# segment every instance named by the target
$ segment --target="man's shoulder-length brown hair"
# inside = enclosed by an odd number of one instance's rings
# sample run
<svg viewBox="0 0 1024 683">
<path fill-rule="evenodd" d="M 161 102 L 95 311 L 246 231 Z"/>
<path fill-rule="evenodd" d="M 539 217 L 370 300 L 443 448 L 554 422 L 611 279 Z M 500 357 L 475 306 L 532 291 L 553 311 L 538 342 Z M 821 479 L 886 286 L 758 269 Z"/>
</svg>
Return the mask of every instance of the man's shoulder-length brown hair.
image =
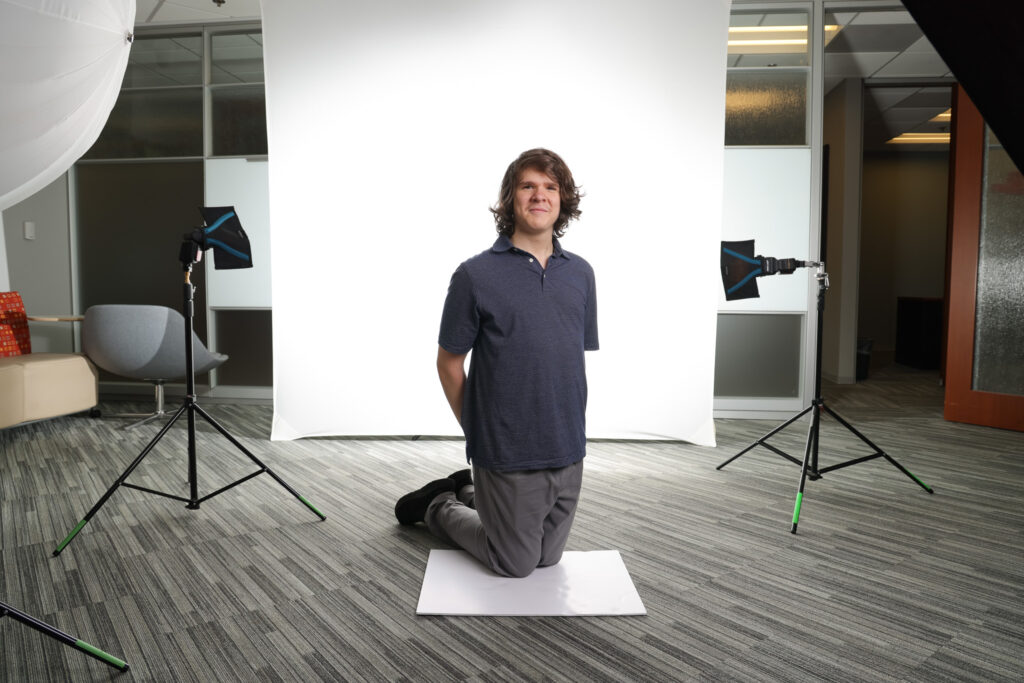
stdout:
<svg viewBox="0 0 1024 683">
<path fill-rule="evenodd" d="M 527 169 L 539 171 L 554 179 L 558 183 L 560 198 L 560 209 L 558 218 L 554 224 L 554 237 L 560 237 L 564 234 L 567 224 L 581 215 L 578 205 L 582 196 L 581 190 L 575 183 L 569 168 L 559 155 L 547 149 L 537 148 L 524 152 L 508 166 L 502 181 L 497 204 L 490 209 L 494 216 L 497 232 L 510 238 L 515 231 L 514 199 L 517 185 L 522 172 Z"/>
</svg>

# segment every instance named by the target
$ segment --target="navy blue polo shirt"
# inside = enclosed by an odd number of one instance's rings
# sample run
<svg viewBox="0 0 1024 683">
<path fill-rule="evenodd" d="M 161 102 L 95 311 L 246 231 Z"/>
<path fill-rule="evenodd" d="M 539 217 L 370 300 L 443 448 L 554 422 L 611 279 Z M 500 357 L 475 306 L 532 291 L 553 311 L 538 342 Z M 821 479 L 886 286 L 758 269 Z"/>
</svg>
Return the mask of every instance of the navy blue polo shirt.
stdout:
<svg viewBox="0 0 1024 683">
<path fill-rule="evenodd" d="M 585 457 L 585 412 L 587 397 L 584 351 L 598 349 L 595 279 L 592 267 L 582 258 L 563 250 L 557 240 L 545 270 L 533 256 L 513 246 L 508 238 L 501 235 L 491 248 L 462 263 L 452 276 L 442 315 L 439 345 L 454 355 L 472 351 L 462 413 L 468 461 L 493 471 L 532 470 L 568 466 Z"/>
</svg>

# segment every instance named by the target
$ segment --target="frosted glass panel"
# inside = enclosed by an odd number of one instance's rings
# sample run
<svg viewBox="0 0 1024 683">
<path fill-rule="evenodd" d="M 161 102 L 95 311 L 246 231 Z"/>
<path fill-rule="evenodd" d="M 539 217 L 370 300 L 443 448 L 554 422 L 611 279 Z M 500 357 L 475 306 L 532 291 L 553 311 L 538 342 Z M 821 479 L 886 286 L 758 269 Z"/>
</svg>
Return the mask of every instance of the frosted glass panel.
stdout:
<svg viewBox="0 0 1024 683">
<path fill-rule="evenodd" d="M 730 146 L 795 146 L 807 144 L 806 133 L 807 87 L 809 71 L 805 69 L 795 70 L 730 70 L 727 75 L 726 126 L 725 145 Z"/>
<path fill-rule="evenodd" d="M 989 132 L 988 136 L 978 268 L 973 383 L 973 390 L 1018 395 L 1024 395 L 1024 230 L 1024 178 L 995 137 Z"/>
</svg>

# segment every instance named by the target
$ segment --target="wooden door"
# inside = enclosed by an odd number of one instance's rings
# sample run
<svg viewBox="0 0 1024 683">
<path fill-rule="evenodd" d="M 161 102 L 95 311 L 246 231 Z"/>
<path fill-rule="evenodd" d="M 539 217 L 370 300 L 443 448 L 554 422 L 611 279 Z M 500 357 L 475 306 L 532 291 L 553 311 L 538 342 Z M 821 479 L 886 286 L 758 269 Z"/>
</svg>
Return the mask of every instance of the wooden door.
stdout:
<svg viewBox="0 0 1024 683">
<path fill-rule="evenodd" d="M 948 301 L 945 366 L 946 390 L 944 416 L 946 420 L 1024 431 L 1024 395 L 980 390 L 975 388 L 975 356 L 982 351 L 975 348 L 978 305 L 978 284 L 984 184 L 986 133 L 985 123 L 978 111 L 960 87 L 955 87 L 950 167 L 949 218 L 947 283 Z M 1024 272 L 1024 252 L 1007 255 L 1016 260 L 1020 272 Z M 1024 364 L 1024 344 L 1019 351 L 1010 349 L 1009 359 L 1017 355 Z M 1020 224 L 1017 229 L 1024 231 L 1024 224 Z"/>
</svg>

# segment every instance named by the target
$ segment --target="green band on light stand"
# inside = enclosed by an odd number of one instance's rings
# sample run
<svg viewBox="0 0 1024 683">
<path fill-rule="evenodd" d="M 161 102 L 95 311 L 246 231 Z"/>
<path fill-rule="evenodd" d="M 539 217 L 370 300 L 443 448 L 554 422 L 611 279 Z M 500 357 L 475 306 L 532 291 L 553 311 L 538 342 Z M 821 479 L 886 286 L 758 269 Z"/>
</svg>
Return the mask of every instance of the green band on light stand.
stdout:
<svg viewBox="0 0 1024 683">
<path fill-rule="evenodd" d="M 127 663 L 83 641 L 79 640 L 74 643 L 76 647 L 98 658 L 119 669 L 123 670 L 128 668 Z"/>
<path fill-rule="evenodd" d="M 321 518 L 326 519 L 326 516 L 321 513 L 318 509 L 303 496 L 299 495 L 299 499 L 308 507 Z"/>
<path fill-rule="evenodd" d="M 792 523 L 795 527 L 797 525 L 801 506 L 803 493 L 799 492 L 796 498 L 795 506 Z"/>
<path fill-rule="evenodd" d="M 71 532 L 58 547 L 55 551 L 56 554 L 62 551 L 85 525 L 88 521 L 84 518 Z"/>
<path fill-rule="evenodd" d="M 926 490 L 930 492 L 931 491 L 930 487 L 929 487 L 912 473 L 907 471 L 911 478 Z"/>
</svg>

